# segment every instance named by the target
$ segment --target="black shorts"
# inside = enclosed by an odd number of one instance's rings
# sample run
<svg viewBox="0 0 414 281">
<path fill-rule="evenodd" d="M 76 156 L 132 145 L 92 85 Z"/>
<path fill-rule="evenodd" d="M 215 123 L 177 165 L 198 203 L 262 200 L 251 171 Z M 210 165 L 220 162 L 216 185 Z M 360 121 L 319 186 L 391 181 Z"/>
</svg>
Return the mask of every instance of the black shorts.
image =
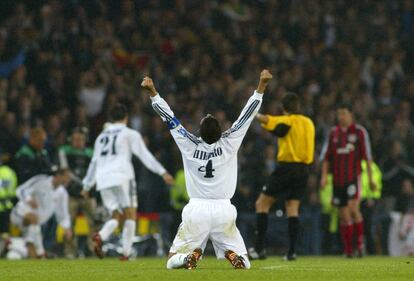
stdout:
<svg viewBox="0 0 414 281">
<path fill-rule="evenodd" d="M 309 165 L 300 163 L 280 163 L 278 167 L 275 170 L 270 176 L 266 185 L 263 186 L 262 193 L 269 196 L 276 197 L 282 196 L 286 198 L 286 200 L 302 200 L 305 194 L 309 175 Z"/>
<path fill-rule="evenodd" d="M 360 181 L 356 180 L 355 181 L 348 184 L 344 186 L 334 186 L 332 204 L 337 207 L 345 207 L 348 205 L 348 201 L 354 199 L 359 199 L 360 197 L 360 189 L 359 182 Z"/>
</svg>

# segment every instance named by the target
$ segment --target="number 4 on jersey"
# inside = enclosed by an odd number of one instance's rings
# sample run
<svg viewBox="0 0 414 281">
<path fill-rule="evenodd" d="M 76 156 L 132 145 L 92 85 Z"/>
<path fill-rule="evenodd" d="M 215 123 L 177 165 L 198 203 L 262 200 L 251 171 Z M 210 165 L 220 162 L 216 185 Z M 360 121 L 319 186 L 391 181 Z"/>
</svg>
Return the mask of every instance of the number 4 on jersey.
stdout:
<svg viewBox="0 0 414 281">
<path fill-rule="evenodd" d="M 214 177 L 213 173 L 215 170 L 214 168 L 213 170 L 213 165 L 212 160 L 209 160 L 206 166 L 203 166 L 199 167 L 198 171 L 202 172 L 206 172 L 205 173 L 204 177 L 207 178 L 212 178 Z"/>
</svg>

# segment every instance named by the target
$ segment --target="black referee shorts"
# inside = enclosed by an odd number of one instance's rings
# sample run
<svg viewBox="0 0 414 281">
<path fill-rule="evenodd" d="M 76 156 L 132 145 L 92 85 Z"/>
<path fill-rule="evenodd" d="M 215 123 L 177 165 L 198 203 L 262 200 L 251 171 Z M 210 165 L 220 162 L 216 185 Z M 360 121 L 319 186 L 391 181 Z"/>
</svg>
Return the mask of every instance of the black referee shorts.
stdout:
<svg viewBox="0 0 414 281">
<path fill-rule="evenodd" d="M 280 163 L 278 167 L 275 170 L 270 176 L 266 185 L 263 187 L 262 192 L 266 195 L 274 197 L 284 196 L 288 200 L 302 200 L 305 194 L 309 175 L 309 165 L 301 163 Z"/>
</svg>

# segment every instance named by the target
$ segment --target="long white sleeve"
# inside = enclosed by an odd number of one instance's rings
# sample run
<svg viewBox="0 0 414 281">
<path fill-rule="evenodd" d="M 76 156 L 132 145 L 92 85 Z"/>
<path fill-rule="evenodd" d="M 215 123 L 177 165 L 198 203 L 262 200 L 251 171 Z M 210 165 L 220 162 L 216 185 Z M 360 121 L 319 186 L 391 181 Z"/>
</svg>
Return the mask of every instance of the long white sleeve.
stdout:
<svg viewBox="0 0 414 281">
<path fill-rule="evenodd" d="M 88 191 L 94 186 L 96 182 L 97 156 L 97 151 L 96 142 L 95 144 L 93 156 L 90 163 L 89 164 L 87 172 L 82 182 L 84 190 Z"/>
<path fill-rule="evenodd" d="M 66 229 L 70 228 L 71 226 L 71 219 L 68 206 L 69 204 L 69 196 L 65 187 L 61 186 L 54 190 L 53 199 L 54 197 L 55 208 L 54 212 L 58 223 L 59 223 L 59 225 Z"/>
<path fill-rule="evenodd" d="M 134 131 L 132 132 L 135 132 L 131 134 L 129 139 L 131 146 L 131 150 L 134 155 L 138 157 L 145 166 L 146 167 L 151 171 L 161 176 L 162 175 L 166 173 L 166 170 L 148 149 L 142 137 L 138 132 Z"/>
<path fill-rule="evenodd" d="M 202 142 L 195 136 L 186 130 L 182 125 L 179 120 L 175 117 L 173 112 L 165 100 L 158 94 L 154 97 L 151 97 L 152 103 L 153 108 L 156 112 L 168 126 L 171 134 L 174 139 L 180 150 L 183 154 L 187 154 L 192 153 L 195 147 Z"/>
<path fill-rule="evenodd" d="M 252 121 L 256 115 L 260 108 L 262 101 L 263 95 L 255 91 L 246 104 L 237 120 L 233 123 L 232 127 L 222 134 L 222 139 L 226 141 L 233 149 L 238 150 L 243 140 Z"/>
<path fill-rule="evenodd" d="M 20 201 L 24 201 L 26 202 L 31 200 L 32 198 L 33 193 L 35 193 L 38 186 L 36 183 L 39 181 L 43 180 L 48 177 L 45 175 L 39 175 L 31 178 L 19 186 L 17 188 L 16 192 L 16 196 Z"/>
</svg>

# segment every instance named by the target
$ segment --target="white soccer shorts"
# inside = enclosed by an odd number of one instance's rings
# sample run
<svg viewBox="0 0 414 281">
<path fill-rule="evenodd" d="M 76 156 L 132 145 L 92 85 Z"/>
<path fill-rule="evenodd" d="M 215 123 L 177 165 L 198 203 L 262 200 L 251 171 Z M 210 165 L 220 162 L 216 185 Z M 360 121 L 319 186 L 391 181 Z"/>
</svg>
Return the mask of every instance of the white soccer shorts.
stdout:
<svg viewBox="0 0 414 281">
<path fill-rule="evenodd" d="M 110 212 L 117 210 L 121 212 L 126 208 L 137 208 L 138 204 L 137 197 L 137 192 L 135 180 L 130 180 L 119 186 L 115 186 L 100 190 L 101 197 L 104 205 Z"/>
<path fill-rule="evenodd" d="M 200 248 L 204 251 L 206 245 L 209 239 L 212 241 L 217 258 L 224 258 L 224 251 L 231 250 L 240 255 L 246 255 L 247 251 L 242 237 L 236 225 L 237 212 L 235 207 L 230 202 L 230 200 L 191 199 L 190 201 L 184 208 L 182 214 L 182 220 L 170 251 L 172 253 L 182 253 L 184 254 L 192 252 L 195 248 Z"/>
</svg>

